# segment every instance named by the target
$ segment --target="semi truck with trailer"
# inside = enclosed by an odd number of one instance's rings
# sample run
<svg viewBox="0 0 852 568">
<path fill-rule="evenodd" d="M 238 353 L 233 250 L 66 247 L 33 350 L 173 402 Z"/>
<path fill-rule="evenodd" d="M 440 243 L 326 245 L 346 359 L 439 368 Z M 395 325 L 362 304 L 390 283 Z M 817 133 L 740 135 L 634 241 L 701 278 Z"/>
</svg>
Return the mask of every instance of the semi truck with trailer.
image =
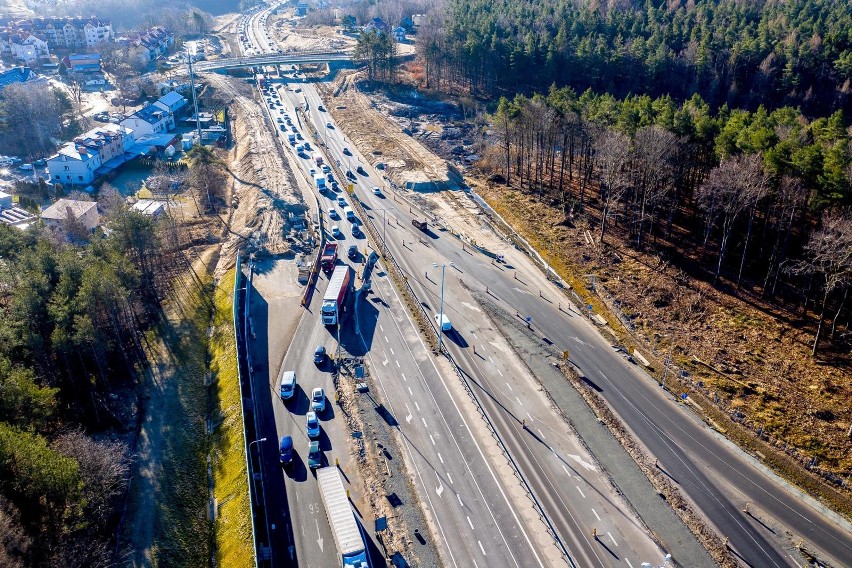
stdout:
<svg viewBox="0 0 852 568">
<path fill-rule="evenodd" d="M 324 467 L 316 470 L 316 478 L 331 530 L 340 558 L 340 565 L 344 568 L 370 568 L 369 556 L 365 546 L 363 535 L 354 514 L 339 473 L 336 467 Z"/>
<path fill-rule="evenodd" d="M 334 269 L 338 255 L 338 243 L 327 243 L 324 247 L 320 258 L 320 262 L 322 269 L 329 272 Z"/>
<path fill-rule="evenodd" d="M 327 326 L 336 325 L 340 319 L 340 315 L 348 290 L 350 282 L 350 270 L 348 265 L 344 264 L 336 267 L 332 275 L 321 305 L 321 316 L 323 324 Z"/>
</svg>

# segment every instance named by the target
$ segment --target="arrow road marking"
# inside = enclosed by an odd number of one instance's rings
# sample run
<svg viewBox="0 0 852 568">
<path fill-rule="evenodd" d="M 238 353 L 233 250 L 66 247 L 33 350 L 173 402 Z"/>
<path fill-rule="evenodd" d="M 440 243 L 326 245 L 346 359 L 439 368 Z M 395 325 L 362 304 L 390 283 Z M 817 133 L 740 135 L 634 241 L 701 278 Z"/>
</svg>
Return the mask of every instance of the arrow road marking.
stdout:
<svg viewBox="0 0 852 568">
<path fill-rule="evenodd" d="M 321 536 L 319 527 L 318 522 L 318 521 L 315 517 L 315 522 L 317 530 L 318 536 L 317 542 L 322 553 L 323 549 L 323 540 Z"/>
</svg>

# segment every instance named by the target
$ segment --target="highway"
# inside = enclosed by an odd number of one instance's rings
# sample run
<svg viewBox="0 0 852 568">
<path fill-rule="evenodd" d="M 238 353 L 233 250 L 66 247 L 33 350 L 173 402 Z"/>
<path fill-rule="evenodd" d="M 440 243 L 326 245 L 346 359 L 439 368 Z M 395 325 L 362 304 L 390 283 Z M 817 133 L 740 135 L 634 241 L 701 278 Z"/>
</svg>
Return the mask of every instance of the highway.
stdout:
<svg viewBox="0 0 852 568">
<path fill-rule="evenodd" d="M 559 350 L 568 350 L 574 363 L 602 390 L 601 394 L 681 489 L 694 500 L 723 536 L 728 538 L 732 551 L 753 566 L 797 566 L 797 559 L 788 553 L 789 546 L 771 525 L 779 523 L 841 564 L 852 557 L 852 541 L 846 523 L 838 523 L 800 500 L 793 500 L 788 488 L 756 466 L 662 391 L 656 383 L 612 347 L 584 317 L 556 308 L 567 304 L 560 290 L 545 281 L 539 271 L 532 269 L 525 278 L 525 282 L 541 282 L 549 300 L 539 297 L 537 286 L 521 286 L 511 275 L 512 271 L 493 266 L 485 256 L 465 254 L 456 238 L 429 239 L 429 246 L 415 251 L 401 247 L 402 240 L 412 243 L 415 238 L 407 205 L 400 206 L 391 199 L 377 200 L 366 188 L 375 182 L 359 176 L 358 195 L 375 209 L 385 211 L 374 219 L 382 233 L 397 220 L 405 229 L 388 233 L 388 242 L 394 256 L 405 268 L 417 292 L 417 283 L 426 284 L 420 276 L 421 269 L 430 266 L 424 250 L 433 248 L 437 254 L 432 262 L 454 262 L 466 284 L 484 294 L 486 288 L 510 310 L 531 317 L 537 332 L 550 339 Z M 477 361 L 463 349 L 450 343 L 451 351 L 472 369 Z M 464 312 L 459 301 L 451 299 L 458 286 L 450 284 L 448 314 Z M 514 266 L 530 266 L 528 259 L 506 249 Z M 330 130 L 320 134 L 333 151 L 338 143 Z M 485 401 L 501 389 L 492 387 L 483 389 Z M 563 537 L 572 532 L 572 522 L 566 522 Z M 312 113 L 320 102 L 306 99 Z M 354 165 L 352 158 L 343 157 L 342 165 Z M 529 456 L 520 446 L 516 456 Z M 313 89 L 306 87 L 303 91 L 308 98 Z M 747 502 L 751 514 L 742 512 Z M 541 494 L 549 493 L 543 483 Z M 323 120 L 315 114 L 314 121 Z M 537 466 L 527 470 L 535 473 Z"/>
<path fill-rule="evenodd" d="M 608 566 L 623 565 L 623 555 L 637 563 L 659 560 L 664 555 L 633 517 L 623 512 L 629 509 L 611 492 L 604 473 L 598 470 L 581 444 L 568 433 L 568 428 L 558 420 L 553 420 L 549 402 L 539 391 L 531 376 L 508 355 L 509 346 L 493 347 L 500 334 L 489 339 L 475 356 L 462 351 L 476 379 L 471 384 L 484 384 L 486 392 L 479 396 L 511 454 L 529 481 L 561 544 L 580 566 Z M 431 246 L 421 247 L 407 216 L 402 228 L 396 223 L 399 212 L 389 198 L 374 193 L 372 187 L 382 185 L 378 178 L 356 174 L 354 179 L 358 196 L 366 205 L 379 234 L 385 234 L 395 257 L 407 270 L 411 282 L 421 281 L 419 268 L 447 261 L 442 255 L 434 255 Z M 328 156 L 337 156 L 342 169 L 354 172 L 363 160 L 348 144 L 327 113 L 320 110 L 322 102 L 311 84 L 301 87 L 301 97 Z M 474 329 L 488 329 L 489 323 L 484 320 L 470 321 Z M 403 392 L 389 395 L 388 401 L 401 394 L 401 400 L 414 399 L 412 394 Z M 451 368 L 442 374 L 452 382 L 459 381 Z M 605 536 L 599 541 L 592 536 L 593 528 Z M 462 389 L 455 394 L 457 399 L 468 398 Z M 616 553 L 607 553 L 607 545 L 621 549 Z M 416 290 L 420 299 L 428 298 L 430 294 Z M 521 425 L 521 418 L 530 422 L 528 430 Z M 440 400 L 434 400 L 437 408 L 447 408 Z M 434 286 L 438 277 L 436 271 L 429 283 Z M 294 95 L 290 100 L 296 105 L 301 101 Z M 466 304 L 474 307 L 475 300 L 468 298 Z M 466 416 L 475 416 L 475 406 Z M 437 301 L 432 307 L 437 312 Z M 351 155 L 343 153 L 346 147 Z M 505 396 L 493 396 L 505 392 Z"/>
</svg>

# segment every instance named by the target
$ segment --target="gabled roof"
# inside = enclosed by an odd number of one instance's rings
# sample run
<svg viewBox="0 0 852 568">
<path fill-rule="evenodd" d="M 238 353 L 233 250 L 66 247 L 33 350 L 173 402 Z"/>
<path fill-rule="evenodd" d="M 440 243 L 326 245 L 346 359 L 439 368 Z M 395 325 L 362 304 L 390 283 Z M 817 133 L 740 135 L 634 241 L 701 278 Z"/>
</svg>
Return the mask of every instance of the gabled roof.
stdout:
<svg viewBox="0 0 852 568">
<path fill-rule="evenodd" d="M 159 102 L 166 106 L 170 108 L 183 101 L 185 101 L 184 97 L 175 91 L 171 91 L 158 99 L 158 103 Z"/>
<path fill-rule="evenodd" d="M 0 71 L 0 88 L 7 86 L 14 83 L 23 83 L 35 80 L 39 77 L 28 67 L 15 67 L 7 70 Z"/>
<path fill-rule="evenodd" d="M 135 117 L 141 119 L 150 124 L 156 124 L 169 114 L 162 109 L 152 104 L 148 104 L 132 114 L 131 117 Z"/>
<path fill-rule="evenodd" d="M 67 219 L 69 211 L 75 218 L 79 218 L 98 206 L 96 202 L 74 200 L 62 198 L 44 210 L 41 214 L 41 219 L 62 220 Z"/>
</svg>

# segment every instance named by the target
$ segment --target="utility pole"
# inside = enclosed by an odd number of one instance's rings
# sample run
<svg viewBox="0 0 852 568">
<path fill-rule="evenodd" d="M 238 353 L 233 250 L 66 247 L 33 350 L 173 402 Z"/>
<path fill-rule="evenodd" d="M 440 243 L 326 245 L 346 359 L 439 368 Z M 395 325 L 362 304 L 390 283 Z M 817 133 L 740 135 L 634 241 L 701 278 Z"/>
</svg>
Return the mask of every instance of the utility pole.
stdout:
<svg viewBox="0 0 852 568">
<path fill-rule="evenodd" d="M 200 121 L 194 77 L 194 72 L 192 62 L 192 55 L 187 52 L 187 56 L 189 71 L 192 96 L 194 111 L 196 119 L 196 133 L 198 137 L 198 142 L 200 146 L 202 143 Z"/>
</svg>

